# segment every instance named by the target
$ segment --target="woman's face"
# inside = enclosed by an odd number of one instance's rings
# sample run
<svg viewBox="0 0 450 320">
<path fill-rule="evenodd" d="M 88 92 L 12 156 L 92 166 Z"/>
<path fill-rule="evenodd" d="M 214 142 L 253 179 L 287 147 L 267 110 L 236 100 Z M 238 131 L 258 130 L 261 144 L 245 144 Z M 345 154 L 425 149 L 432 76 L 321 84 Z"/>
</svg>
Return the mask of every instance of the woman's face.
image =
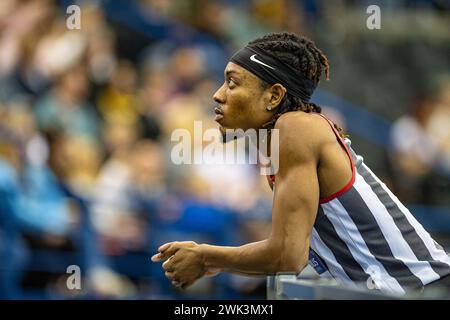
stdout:
<svg viewBox="0 0 450 320">
<path fill-rule="evenodd" d="M 221 87 L 214 93 L 213 98 L 217 105 L 215 110 L 216 114 L 215 120 L 220 124 L 220 129 L 223 133 L 227 129 L 242 129 L 245 131 L 250 128 L 257 129 L 261 128 L 263 124 L 267 123 L 272 118 L 272 112 L 267 111 L 267 107 L 271 99 L 270 90 L 262 88 L 261 80 L 253 74 L 235 63 L 229 62 L 224 70 L 225 81 Z"/>
</svg>

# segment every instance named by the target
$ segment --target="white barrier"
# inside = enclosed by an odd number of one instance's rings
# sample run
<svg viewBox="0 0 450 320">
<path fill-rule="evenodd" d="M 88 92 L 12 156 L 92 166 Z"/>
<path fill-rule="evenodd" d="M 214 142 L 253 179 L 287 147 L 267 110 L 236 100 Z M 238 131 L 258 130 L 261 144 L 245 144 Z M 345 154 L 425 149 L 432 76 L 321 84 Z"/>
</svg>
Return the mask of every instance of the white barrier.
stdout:
<svg viewBox="0 0 450 320">
<path fill-rule="evenodd" d="M 357 288 L 350 288 L 340 285 L 332 279 L 317 279 L 299 278 L 294 274 L 278 274 L 277 276 L 267 276 L 267 299 L 270 300 L 381 300 L 392 300 L 425 299 L 450 299 L 449 293 L 444 289 L 436 289 L 432 291 L 428 291 L 426 294 L 420 291 L 410 292 L 406 295 L 402 296 L 389 295 L 377 290 L 372 290 L 366 289 L 362 286 Z"/>
</svg>

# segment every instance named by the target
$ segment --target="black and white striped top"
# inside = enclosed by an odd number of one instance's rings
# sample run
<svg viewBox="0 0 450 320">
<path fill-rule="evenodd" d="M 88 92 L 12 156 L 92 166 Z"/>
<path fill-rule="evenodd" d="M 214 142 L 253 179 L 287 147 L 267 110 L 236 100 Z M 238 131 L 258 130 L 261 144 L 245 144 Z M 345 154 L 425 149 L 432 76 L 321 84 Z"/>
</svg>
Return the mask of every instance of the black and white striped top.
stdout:
<svg viewBox="0 0 450 320">
<path fill-rule="evenodd" d="M 345 148 L 349 156 L 353 174 L 350 182 L 341 190 L 328 198 L 320 200 L 319 206 L 310 241 L 309 263 L 324 277 L 332 277 L 349 286 L 368 285 L 388 293 L 403 294 L 410 288 L 418 288 L 450 274 L 450 258 L 410 212 L 375 174 L 363 163 L 363 158 L 355 153 L 350 146 L 351 140 L 341 138 L 330 122 L 329 122 L 338 140 Z"/>
</svg>

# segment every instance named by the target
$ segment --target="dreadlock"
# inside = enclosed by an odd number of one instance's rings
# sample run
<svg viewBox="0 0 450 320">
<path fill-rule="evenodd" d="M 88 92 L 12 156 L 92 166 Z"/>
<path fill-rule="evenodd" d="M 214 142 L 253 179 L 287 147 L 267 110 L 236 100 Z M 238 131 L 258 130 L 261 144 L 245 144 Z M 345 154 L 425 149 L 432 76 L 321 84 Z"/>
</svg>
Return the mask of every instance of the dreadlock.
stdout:
<svg viewBox="0 0 450 320">
<path fill-rule="evenodd" d="M 329 80 L 329 66 L 327 57 L 316 46 L 312 41 L 305 37 L 299 36 L 293 33 L 285 32 L 271 33 L 247 43 L 249 47 L 254 47 L 265 51 L 266 53 L 275 57 L 295 70 L 299 70 L 303 74 L 309 79 L 314 81 L 317 86 L 323 73 L 325 73 L 326 79 Z M 293 96 L 287 92 L 280 104 L 280 105 L 270 122 L 264 125 L 269 128 L 273 128 L 278 118 L 284 113 L 294 111 L 302 111 L 308 113 L 312 112 L 321 113 L 321 107 L 311 102 L 305 102 L 298 98 Z M 344 137 L 343 129 L 334 124 L 340 135 Z M 268 88 L 269 84 L 262 80 L 262 85 L 264 89 Z"/>
</svg>

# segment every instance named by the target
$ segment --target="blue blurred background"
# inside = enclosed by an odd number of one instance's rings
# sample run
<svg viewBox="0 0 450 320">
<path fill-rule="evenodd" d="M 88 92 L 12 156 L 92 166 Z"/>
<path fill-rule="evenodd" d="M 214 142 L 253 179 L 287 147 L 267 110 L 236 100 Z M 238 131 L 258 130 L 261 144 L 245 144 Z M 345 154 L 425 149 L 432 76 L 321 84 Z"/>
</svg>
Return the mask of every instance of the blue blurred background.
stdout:
<svg viewBox="0 0 450 320">
<path fill-rule="evenodd" d="M 269 32 L 287 30 L 311 37 L 330 59 L 331 81 L 322 81 L 312 100 L 322 106 L 326 115 L 345 128 L 355 149 L 443 246 L 450 248 L 450 3 L 444 0 L 361 1 L 287 0 L 222 1 L 218 0 L 64 1 L 1 0 L 0 5 L 0 299 L 256 299 L 265 297 L 265 279 L 222 274 L 216 277 L 202 279 L 185 292 L 174 288 L 164 276 L 160 264 L 150 263 L 150 257 L 162 243 L 175 240 L 191 240 L 221 245 L 237 245 L 266 238 L 270 231 L 271 191 L 256 167 L 248 165 L 192 165 L 176 166 L 170 161 L 171 135 L 174 129 L 185 128 L 192 132 L 194 120 L 203 120 L 203 128 L 214 127 L 212 95 L 223 80 L 223 70 L 230 54 L 254 38 Z M 81 6 L 81 30 L 70 30 L 66 27 L 67 7 L 73 4 Z M 381 7 L 381 30 L 368 30 L 366 7 L 375 3 Z M 66 285 L 69 265 L 80 266 L 82 283 L 80 290 L 69 290 Z"/>
</svg>

